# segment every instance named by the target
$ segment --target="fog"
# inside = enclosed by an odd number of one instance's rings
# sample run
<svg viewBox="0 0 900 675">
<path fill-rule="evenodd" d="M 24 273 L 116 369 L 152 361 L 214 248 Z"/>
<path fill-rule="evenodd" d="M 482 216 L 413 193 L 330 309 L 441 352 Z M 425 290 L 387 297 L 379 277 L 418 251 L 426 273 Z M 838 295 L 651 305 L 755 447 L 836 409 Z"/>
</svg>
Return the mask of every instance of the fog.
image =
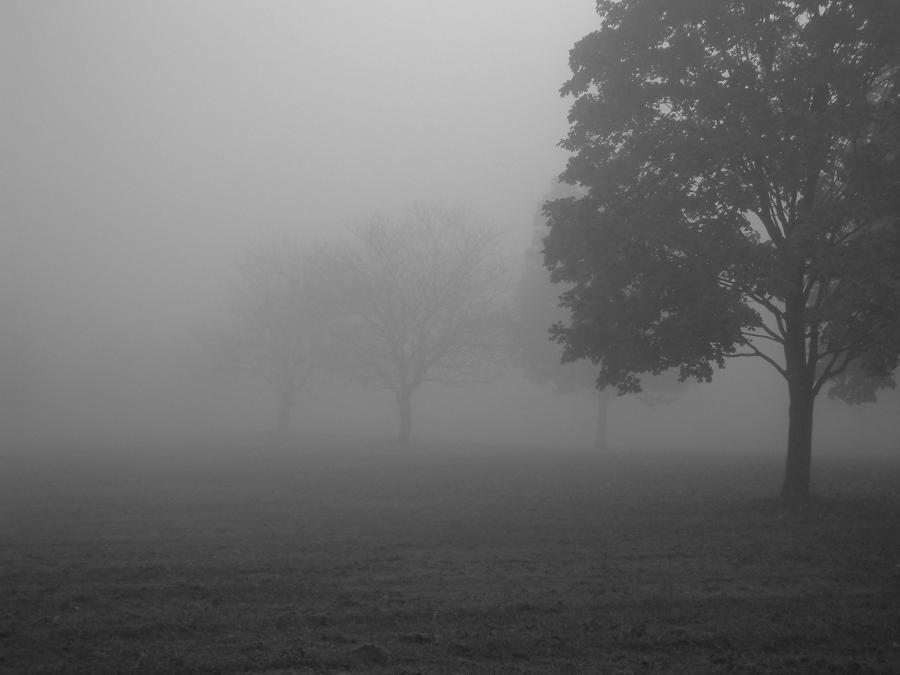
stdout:
<svg viewBox="0 0 900 675">
<path fill-rule="evenodd" d="M 262 431 L 271 427 L 273 403 L 260 383 L 215 372 L 209 359 L 210 339 L 222 317 L 235 260 L 250 244 L 273 232 L 288 232 L 305 241 L 331 240 L 350 223 L 418 201 L 460 205 L 500 231 L 513 275 L 533 237 L 533 214 L 567 159 L 556 143 L 566 134 L 568 104 L 556 92 L 568 76 L 567 53 L 573 42 L 597 26 L 593 0 L 467 0 L 451 3 L 342 1 L 40 2 L 8 0 L 0 6 L 2 78 L 2 270 L 0 308 L 5 438 L 76 439 L 161 433 Z M 633 399 L 616 400 L 610 412 L 610 445 L 617 448 L 747 450 L 779 455 L 786 435 L 786 392 L 777 374 L 760 362 L 740 362 L 707 385 L 692 385 L 675 403 L 651 408 Z M 585 393 L 560 394 L 532 383 L 512 367 L 493 383 L 442 389 L 426 385 L 415 399 L 414 437 L 419 442 L 590 445 L 595 402 Z M 331 381 L 306 394 L 293 425 L 297 431 L 390 439 L 395 423 L 391 397 Z M 820 399 L 816 443 L 827 451 L 896 450 L 898 397 L 890 392 L 878 406 L 848 407 Z"/>
</svg>

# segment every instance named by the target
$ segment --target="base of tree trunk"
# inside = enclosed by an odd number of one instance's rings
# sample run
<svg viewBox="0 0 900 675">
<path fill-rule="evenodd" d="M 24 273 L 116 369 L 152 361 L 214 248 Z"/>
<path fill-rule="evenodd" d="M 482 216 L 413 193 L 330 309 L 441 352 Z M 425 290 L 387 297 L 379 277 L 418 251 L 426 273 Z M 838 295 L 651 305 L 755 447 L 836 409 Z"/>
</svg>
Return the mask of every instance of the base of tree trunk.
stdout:
<svg viewBox="0 0 900 675">
<path fill-rule="evenodd" d="M 788 442 L 784 479 L 782 486 L 781 498 L 786 507 L 794 509 L 806 507 L 810 498 L 812 443 L 813 417 L 813 404 L 814 398 L 811 391 L 793 391 L 791 395 L 791 404 L 789 410 L 789 419 Z"/>
<path fill-rule="evenodd" d="M 780 496 L 784 506 L 792 510 L 801 510 L 806 507 L 809 503 L 811 496 L 808 482 L 805 484 L 801 483 L 799 484 L 791 483 L 787 475 Z"/>
</svg>

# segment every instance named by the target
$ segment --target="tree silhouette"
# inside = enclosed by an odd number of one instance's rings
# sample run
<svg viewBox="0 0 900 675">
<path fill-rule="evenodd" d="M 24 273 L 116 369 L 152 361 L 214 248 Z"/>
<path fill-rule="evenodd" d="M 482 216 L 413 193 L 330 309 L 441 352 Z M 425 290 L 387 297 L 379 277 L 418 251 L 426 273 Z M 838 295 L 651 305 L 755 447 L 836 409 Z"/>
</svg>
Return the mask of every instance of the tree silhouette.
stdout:
<svg viewBox="0 0 900 675">
<path fill-rule="evenodd" d="M 281 435 L 287 432 L 301 392 L 324 357 L 326 309 L 317 302 L 310 276 L 311 264 L 299 243 L 284 234 L 262 242 L 247 252 L 238 262 L 236 278 L 232 289 L 230 307 L 234 319 L 235 337 L 232 351 L 251 372 L 264 380 L 277 399 L 276 429 Z"/>
<path fill-rule="evenodd" d="M 612 389 L 602 385 L 598 366 L 587 359 L 563 362 L 563 347 L 551 339 L 550 328 L 566 318 L 566 311 L 560 304 L 561 288 L 551 282 L 549 271 L 543 266 L 542 240 L 547 231 L 547 220 L 540 211 L 535 216 L 533 245 L 526 250 L 521 274 L 514 298 L 509 332 L 515 355 L 515 361 L 532 381 L 551 386 L 558 392 L 565 393 L 581 390 L 594 392 L 597 403 L 594 436 L 594 447 L 604 451 L 608 446 L 609 407 L 616 395 Z M 670 372 L 646 378 L 639 398 L 644 402 L 653 405 L 670 402 L 678 396 L 686 385 Z M 578 194 L 572 188 L 563 184 L 557 184 L 546 199 L 554 199 Z"/>
<path fill-rule="evenodd" d="M 318 267 L 321 286 L 336 314 L 331 336 L 341 353 L 341 367 L 349 376 L 371 388 L 393 390 L 398 410 L 398 443 L 404 447 L 410 444 L 412 424 L 412 397 L 422 384 L 433 382 L 447 384 L 484 381 L 495 377 L 501 351 L 498 306 L 504 278 L 498 236 L 462 211 L 433 205 L 415 204 L 396 219 L 374 216 L 352 230 L 350 237 L 319 257 Z"/>
<path fill-rule="evenodd" d="M 900 239 L 900 4 L 892 0 L 847 1 L 661 2 L 657 0 L 599 0 L 602 28 L 579 41 L 569 55 L 573 75 L 561 90 L 574 98 L 565 146 L 572 154 L 562 178 L 586 189 L 585 197 L 556 200 L 545 206 L 552 227 L 545 243 L 545 260 L 554 280 L 571 284 L 562 297 L 570 318 L 555 328 L 567 359 L 590 358 L 601 365 L 602 375 L 622 392 L 640 389 L 640 374 L 678 366 L 682 376 L 708 380 L 726 358 L 752 356 L 770 364 L 785 378 L 790 398 L 786 470 L 781 496 L 790 504 L 804 504 L 809 495 L 814 400 L 825 385 L 859 367 L 872 385 L 888 384 L 900 351 L 900 291 L 897 250 Z"/>
</svg>

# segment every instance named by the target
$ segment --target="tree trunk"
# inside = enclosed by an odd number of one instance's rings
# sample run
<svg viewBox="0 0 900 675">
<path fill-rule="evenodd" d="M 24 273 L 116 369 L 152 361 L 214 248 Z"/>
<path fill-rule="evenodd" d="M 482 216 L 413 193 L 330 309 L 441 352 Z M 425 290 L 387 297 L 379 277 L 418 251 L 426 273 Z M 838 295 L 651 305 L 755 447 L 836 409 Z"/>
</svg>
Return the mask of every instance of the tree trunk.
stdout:
<svg viewBox="0 0 900 675">
<path fill-rule="evenodd" d="M 608 410 L 611 398 L 610 393 L 605 389 L 597 391 L 597 396 L 598 402 L 595 428 L 594 445 L 595 449 L 604 451 L 608 449 Z"/>
<path fill-rule="evenodd" d="M 797 274 L 796 291 L 785 298 L 785 365 L 789 394 L 789 422 L 786 464 L 781 496 L 785 505 L 791 508 L 802 507 L 808 502 L 810 495 L 811 460 L 814 400 L 814 372 L 810 367 L 806 332 L 805 301 L 800 291 L 802 287 L 802 275 Z"/>
<path fill-rule="evenodd" d="M 812 437 L 813 427 L 814 396 L 811 386 L 805 386 L 806 382 L 799 382 L 789 387 L 789 421 L 787 454 L 784 479 L 781 495 L 783 502 L 791 508 L 801 507 L 809 501 L 810 493 Z"/>
<path fill-rule="evenodd" d="M 410 446 L 411 437 L 412 407 L 411 403 L 412 395 L 412 391 L 402 391 L 397 395 L 398 415 L 398 446 L 405 448 Z"/>
</svg>

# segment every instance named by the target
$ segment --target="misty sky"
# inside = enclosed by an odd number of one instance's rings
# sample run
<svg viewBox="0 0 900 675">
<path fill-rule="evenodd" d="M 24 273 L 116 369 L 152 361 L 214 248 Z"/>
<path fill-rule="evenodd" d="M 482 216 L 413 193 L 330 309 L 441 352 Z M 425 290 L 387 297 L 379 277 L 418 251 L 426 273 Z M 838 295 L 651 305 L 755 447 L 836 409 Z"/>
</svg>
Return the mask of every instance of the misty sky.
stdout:
<svg viewBox="0 0 900 675">
<path fill-rule="evenodd" d="M 556 93 L 568 74 L 567 55 L 572 43 L 597 25 L 592 0 L 501 0 L 443 3 L 413 0 L 357 1 L 7 1 L 1 6 L 4 116 L 3 313 L 13 315 L 54 390 L 70 388 L 74 395 L 107 388 L 118 396 L 129 380 L 146 379 L 173 354 L 189 327 L 217 304 L 235 254 L 266 232 L 285 229 L 318 238 L 374 211 L 392 211 L 412 200 L 432 200 L 466 207 L 509 233 L 511 252 L 525 247 L 530 240 L 533 210 L 566 160 L 556 144 L 565 133 L 567 103 Z"/>
<path fill-rule="evenodd" d="M 98 296 L 137 294 L 135 301 L 170 303 L 174 278 L 205 284 L 205 269 L 255 233 L 280 228 L 321 234 L 376 210 L 391 210 L 414 198 L 464 205 L 527 241 L 533 209 L 566 158 L 554 145 L 565 133 L 567 104 L 556 93 L 567 74 L 567 52 L 572 43 L 596 24 L 591 0 L 550 0 L 435 3 L 406 0 L 379 2 L 108 2 L 5 2 L 3 21 L 10 34 L 3 60 L 11 64 L 11 140 L 14 171 L 11 231 L 24 284 L 50 298 L 86 284 L 85 312 Z"/>
<path fill-rule="evenodd" d="M 390 212 L 415 199 L 466 207 L 506 232 L 514 263 L 531 241 L 534 211 L 567 159 L 556 143 L 566 134 L 568 102 L 557 94 L 568 75 L 568 51 L 575 41 L 598 26 L 593 0 L 319 1 L 231 0 L 2 0 L 0 10 L 2 233 L 0 279 L 0 344 L 22 343 L 35 379 L 56 406 L 40 420 L 89 419 L 102 426 L 128 415 L 136 427 L 169 410 L 185 411 L 185 381 L 173 376 L 202 348 L 203 324 L 220 309 L 234 256 L 268 232 L 286 230 L 311 238 L 332 236 L 349 222 L 378 211 Z M 723 421 L 719 436 L 728 437 L 737 418 L 748 428 L 777 409 L 772 437 L 782 439 L 782 383 L 758 363 L 750 379 L 736 375 L 737 406 L 731 423 L 716 389 L 693 389 L 684 405 L 705 392 L 674 426 L 689 430 L 711 415 Z M 515 392 L 493 389 L 496 425 L 541 424 L 527 407 L 544 405 L 519 386 Z M 472 415 L 487 408 L 472 399 Z M 582 413 L 590 430 L 590 401 Z M 390 420 L 380 408 L 371 415 Z M 434 417 L 432 425 L 452 423 Z"/>
</svg>

